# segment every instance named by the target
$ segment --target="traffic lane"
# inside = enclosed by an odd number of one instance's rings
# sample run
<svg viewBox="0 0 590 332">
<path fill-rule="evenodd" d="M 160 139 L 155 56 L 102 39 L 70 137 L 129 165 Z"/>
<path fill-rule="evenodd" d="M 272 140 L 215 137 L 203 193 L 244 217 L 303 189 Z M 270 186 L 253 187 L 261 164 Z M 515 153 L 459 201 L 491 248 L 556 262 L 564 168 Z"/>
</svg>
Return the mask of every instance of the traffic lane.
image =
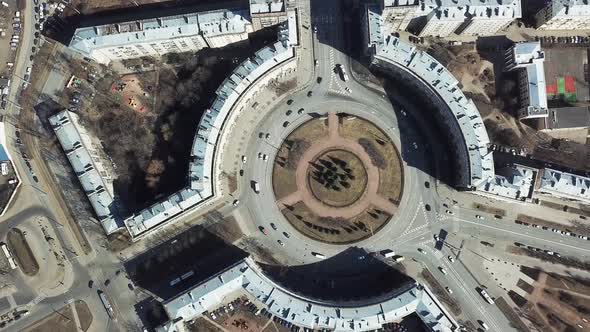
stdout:
<svg viewBox="0 0 590 332">
<path fill-rule="evenodd" d="M 496 231 L 500 239 L 504 239 L 508 238 L 515 242 L 520 242 L 529 245 L 536 246 L 540 246 L 546 249 L 553 248 L 555 252 L 586 258 L 590 257 L 590 246 L 587 241 L 572 237 L 555 235 L 553 232 L 535 229 L 527 230 L 521 229 L 525 226 L 509 225 L 499 222 L 492 222 L 484 220 L 472 221 L 456 217 L 452 218 L 458 225 L 462 232 L 468 232 L 469 235 L 491 237 L 489 231 Z"/>
<path fill-rule="evenodd" d="M 504 317 L 493 310 L 493 306 L 487 303 L 477 292 L 476 287 L 480 286 L 473 280 L 470 281 L 469 273 L 463 273 L 458 269 L 451 267 L 445 253 L 441 252 L 442 258 L 436 257 L 432 248 L 435 245 L 433 240 L 420 241 L 423 239 L 416 236 L 414 241 L 406 244 L 403 248 L 398 249 L 395 253 L 411 258 L 416 261 L 421 262 L 433 275 L 443 287 L 449 287 L 453 292 L 452 297 L 458 301 L 464 315 L 475 323 L 479 320 L 483 320 L 496 331 L 509 331 L 509 327 L 505 329 L 501 326 L 508 325 L 508 323 L 498 323 L 491 317 Z M 446 274 L 441 273 L 440 267 L 445 268 Z M 421 247 L 422 254 L 416 250 Z"/>
<path fill-rule="evenodd" d="M 451 263 L 447 256 L 452 253 L 445 248 L 439 253 L 443 256 L 439 259 L 436 259 L 434 245 L 425 247 L 426 251 L 430 254 L 424 255 L 426 259 L 422 262 L 430 262 L 429 269 L 440 280 L 445 280 L 454 286 L 452 289 L 460 289 L 464 299 L 462 308 L 475 308 L 474 315 L 488 324 L 492 330 L 499 331 L 505 331 L 512 330 L 507 319 L 502 319 L 503 315 L 497 306 L 487 303 L 479 293 L 477 289 L 486 285 L 480 285 L 472 276 L 462 264 Z M 446 271 L 446 274 L 442 274 L 441 267 Z"/>
</svg>

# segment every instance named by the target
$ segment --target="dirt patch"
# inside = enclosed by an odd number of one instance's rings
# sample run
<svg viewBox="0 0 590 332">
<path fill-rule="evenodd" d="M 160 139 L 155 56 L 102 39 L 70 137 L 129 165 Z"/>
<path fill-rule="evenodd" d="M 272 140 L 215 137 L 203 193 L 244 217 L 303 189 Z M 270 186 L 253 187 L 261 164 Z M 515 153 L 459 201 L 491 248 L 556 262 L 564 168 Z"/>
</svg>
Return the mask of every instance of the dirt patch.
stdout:
<svg viewBox="0 0 590 332">
<path fill-rule="evenodd" d="M 86 15 L 103 11 L 110 10 L 114 10 L 124 8 L 139 6 L 156 3 L 165 2 L 169 0 L 73 0 L 71 3 L 71 7 L 77 10 L 67 9 L 65 12 L 66 15 L 72 15 L 77 14 L 76 10 L 82 14 Z M 65 8 L 69 8 L 69 6 Z"/>
<path fill-rule="evenodd" d="M 551 288 L 569 290 L 574 290 L 578 293 L 584 296 L 590 296 L 590 279 L 584 279 L 568 276 L 550 273 L 546 275 L 545 285 Z"/>
<path fill-rule="evenodd" d="M 87 331 L 92 322 L 93 318 L 92 314 L 88 306 L 84 301 L 78 300 L 75 302 L 75 306 L 78 317 L 80 324 L 80 326 L 83 331 Z"/>
<path fill-rule="evenodd" d="M 543 261 L 548 262 L 555 264 L 560 264 L 564 266 L 569 267 L 575 268 L 587 271 L 590 271 L 590 262 L 586 261 L 582 261 L 575 257 L 569 256 L 563 256 L 554 254 L 550 254 L 541 250 L 535 250 L 531 247 L 524 247 L 510 246 L 507 248 L 507 252 L 517 255 L 521 255 L 539 259 Z"/>
<path fill-rule="evenodd" d="M 516 286 L 520 288 L 526 292 L 530 294 L 533 292 L 534 288 L 533 286 L 521 279 L 519 279 Z"/>
<path fill-rule="evenodd" d="M 34 323 L 28 327 L 24 328 L 24 331 L 29 332 L 53 332 L 57 331 L 64 332 L 76 332 L 77 330 L 75 323 L 74 316 L 69 304 L 57 311 L 49 315 Z"/>
<path fill-rule="evenodd" d="M 25 238 L 24 233 L 15 227 L 8 232 L 7 237 L 8 244 L 18 263 L 22 271 L 28 276 L 33 276 L 37 274 L 39 270 L 39 266 L 34 256 L 32 251 Z"/>
<path fill-rule="evenodd" d="M 187 323 L 185 326 L 187 330 L 187 331 L 194 332 L 222 332 L 224 331 L 213 324 L 207 319 L 200 317 L 190 322 L 192 323 Z"/>
<path fill-rule="evenodd" d="M 552 331 L 574 331 L 576 326 L 584 326 L 590 317 L 590 297 L 585 293 L 581 293 L 577 290 L 582 289 L 587 292 L 590 281 L 581 279 L 579 283 L 570 277 L 554 274 L 549 275 L 541 271 L 538 282 L 533 283 L 534 289 L 532 293 L 527 296 L 528 303 L 521 308 L 521 313 L 522 317 L 528 320 L 534 326 Z M 579 285 L 583 287 L 576 287 Z"/>
<path fill-rule="evenodd" d="M 341 136 L 355 141 L 366 140 L 364 147 L 371 157 L 373 164 L 379 168 L 379 183 L 378 194 L 394 202 L 400 202 L 403 189 L 403 169 L 400 155 L 395 146 L 387 136 L 377 127 L 368 121 L 358 118 L 341 116 L 339 132 Z M 367 150 L 369 145 L 371 153 Z"/>
<path fill-rule="evenodd" d="M 577 231 L 579 227 L 574 227 L 573 223 L 568 228 L 568 225 L 563 223 L 557 223 L 553 222 L 543 219 L 522 214 L 518 214 L 516 220 L 529 223 L 538 225 L 542 227 L 553 228 L 571 232 L 573 231 Z"/>
<path fill-rule="evenodd" d="M 256 332 L 261 331 L 263 327 L 269 319 L 264 316 L 260 315 L 256 316 L 250 311 L 240 309 L 235 311 L 230 315 L 226 316 L 220 323 L 224 327 L 227 332 Z"/>
<path fill-rule="evenodd" d="M 313 212 L 301 201 L 281 211 L 288 221 L 301 233 L 316 240 L 328 243 L 335 243 L 342 244 L 355 242 L 370 237 L 386 224 L 386 223 L 392 216 L 378 209 L 372 205 L 364 212 L 351 219 L 322 217 L 318 216 Z"/>
<path fill-rule="evenodd" d="M 273 169 L 273 188 L 276 198 L 280 199 L 297 190 L 295 172 L 300 158 L 313 142 L 327 136 L 328 132 L 327 120 L 323 119 L 315 119 L 307 122 L 293 131 L 281 146 L 276 157 Z"/>
<path fill-rule="evenodd" d="M 473 208 L 479 211 L 480 211 L 491 214 L 502 216 L 506 216 L 506 212 L 505 210 L 489 206 L 483 204 L 473 203 Z"/>
<path fill-rule="evenodd" d="M 500 310 L 509 321 L 511 326 L 517 330 L 523 332 L 528 332 L 529 330 L 522 320 L 520 319 L 518 315 L 510 306 L 504 298 L 500 297 L 495 299 L 495 303 Z"/>
<path fill-rule="evenodd" d="M 436 279 L 429 270 L 423 269 L 420 275 L 425 281 L 429 287 L 439 300 L 444 303 L 454 316 L 459 316 L 462 312 L 461 308 L 459 304 L 445 289 Z"/>
</svg>

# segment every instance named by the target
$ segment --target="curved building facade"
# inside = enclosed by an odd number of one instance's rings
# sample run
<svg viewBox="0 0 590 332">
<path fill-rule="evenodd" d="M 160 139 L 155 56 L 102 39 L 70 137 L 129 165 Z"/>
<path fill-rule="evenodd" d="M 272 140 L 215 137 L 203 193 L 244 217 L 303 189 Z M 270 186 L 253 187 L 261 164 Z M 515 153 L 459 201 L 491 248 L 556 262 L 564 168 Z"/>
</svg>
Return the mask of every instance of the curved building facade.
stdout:
<svg viewBox="0 0 590 332">
<path fill-rule="evenodd" d="M 367 6 L 364 11 L 363 21 L 365 44 L 372 59 L 371 63 L 372 67 L 396 77 L 411 87 L 415 87 L 414 91 L 423 97 L 439 111 L 434 114 L 436 119 L 445 125 L 457 169 L 455 180 L 455 187 L 471 190 L 479 189 L 494 178 L 494 167 L 492 151 L 488 151 L 489 139 L 482 119 L 473 101 L 465 96 L 459 87 L 459 83 L 445 67 L 430 55 L 407 43 L 402 42 L 399 38 L 389 35 L 385 36 L 383 32 L 383 19 L 378 8 L 374 6 Z"/>
<path fill-rule="evenodd" d="M 427 287 L 416 283 L 412 283 L 379 298 L 379 300 L 343 304 L 323 302 L 297 295 L 280 286 L 266 276 L 254 260 L 246 258 L 185 292 L 163 303 L 165 309 L 170 319 L 167 323 L 159 327 L 156 331 L 184 331 L 184 322 L 198 317 L 210 310 L 215 309 L 229 299 L 247 295 L 259 308 L 264 308 L 273 315 L 300 328 L 314 329 L 326 329 L 332 331 L 364 331 L 377 330 L 387 323 L 397 321 L 415 312 L 428 328 L 433 331 L 455 331 L 459 326 Z"/>
</svg>

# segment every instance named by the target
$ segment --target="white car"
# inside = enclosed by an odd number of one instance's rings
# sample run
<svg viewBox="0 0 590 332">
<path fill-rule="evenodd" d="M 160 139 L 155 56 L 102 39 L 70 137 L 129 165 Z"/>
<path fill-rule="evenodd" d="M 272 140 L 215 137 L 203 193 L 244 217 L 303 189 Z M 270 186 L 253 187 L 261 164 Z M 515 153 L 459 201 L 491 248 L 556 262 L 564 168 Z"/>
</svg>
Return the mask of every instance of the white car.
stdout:
<svg viewBox="0 0 590 332">
<path fill-rule="evenodd" d="M 447 272 L 443 267 L 439 267 L 440 272 L 445 275 L 447 274 Z"/>
<path fill-rule="evenodd" d="M 245 164 L 247 162 L 247 158 L 244 154 L 242 157 L 242 162 Z"/>
<path fill-rule="evenodd" d="M 232 206 L 236 206 L 239 205 L 240 201 L 237 199 L 235 200 L 234 200 L 232 204 L 234 205 Z"/>
<path fill-rule="evenodd" d="M 413 146 L 415 150 L 416 149 L 417 151 L 418 147 L 418 146 L 416 142 L 413 142 Z"/>
<path fill-rule="evenodd" d="M 27 67 L 26 70 L 26 74 L 31 74 L 31 67 Z"/>
<path fill-rule="evenodd" d="M 452 211 L 448 210 L 446 210 L 446 213 L 450 215 L 453 215 L 454 213 Z"/>
<path fill-rule="evenodd" d="M 476 218 L 481 220 L 485 219 L 480 215 L 475 215 Z"/>
<path fill-rule="evenodd" d="M 352 92 L 350 88 L 346 87 L 345 90 L 346 92 L 351 93 Z"/>
<path fill-rule="evenodd" d="M 263 155 L 260 151 L 258 154 L 258 159 L 262 159 L 263 157 Z"/>
<path fill-rule="evenodd" d="M 450 255 L 448 256 L 448 260 L 452 263 L 456 260 Z"/>
<path fill-rule="evenodd" d="M 271 134 L 269 133 L 267 133 L 265 137 L 268 141 L 271 137 Z"/>
<path fill-rule="evenodd" d="M 449 294 L 453 294 L 453 291 L 448 287 L 446 287 L 446 289 Z"/>
<path fill-rule="evenodd" d="M 315 66 L 319 66 L 319 61 L 317 60 L 315 60 Z"/>
<path fill-rule="evenodd" d="M 268 155 L 267 154 L 263 154 L 263 161 L 267 162 L 268 160 Z"/>
</svg>

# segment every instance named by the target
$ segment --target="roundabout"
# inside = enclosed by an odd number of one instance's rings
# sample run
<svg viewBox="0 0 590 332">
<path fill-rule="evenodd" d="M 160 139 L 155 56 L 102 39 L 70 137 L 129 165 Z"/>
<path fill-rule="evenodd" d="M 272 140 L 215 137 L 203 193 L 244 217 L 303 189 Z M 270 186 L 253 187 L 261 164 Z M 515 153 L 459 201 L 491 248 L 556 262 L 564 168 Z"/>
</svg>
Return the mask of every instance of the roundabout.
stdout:
<svg viewBox="0 0 590 332">
<path fill-rule="evenodd" d="M 286 137 L 278 150 L 273 168 L 272 179 L 273 190 L 276 197 L 278 209 L 294 228 L 305 236 L 321 242 L 336 244 L 354 243 L 372 236 L 386 224 L 396 212 L 401 198 L 403 169 L 401 160 L 394 144 L 375 124 L 362 118 L 342 113 L 330 112 L 324 116 L 304 122 Z"/>
</svg>

